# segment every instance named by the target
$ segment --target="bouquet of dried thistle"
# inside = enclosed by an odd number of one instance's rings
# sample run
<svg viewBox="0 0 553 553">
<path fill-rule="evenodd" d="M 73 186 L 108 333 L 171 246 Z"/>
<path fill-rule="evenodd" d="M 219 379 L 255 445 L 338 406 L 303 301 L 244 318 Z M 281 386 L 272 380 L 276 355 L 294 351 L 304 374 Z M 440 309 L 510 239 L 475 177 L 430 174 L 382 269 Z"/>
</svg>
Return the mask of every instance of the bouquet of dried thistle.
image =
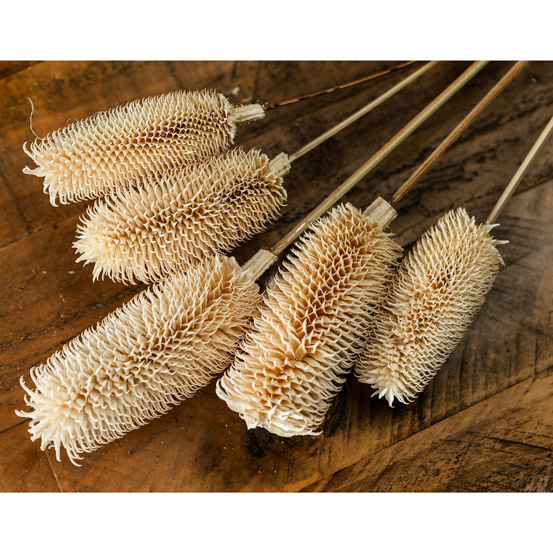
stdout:
<svg viewBox="0 0 553 553">
<path fill-rule="evenodd" d="M 28 150 L 38 167 L 30 172 L 45 179 L 44 187 L 52 199 L 63 202 L 105 196 L 88 211 L 75 246 L 83 259 L 94 264 L 93 276 L 107 275 L 117 281 L 159 281 L 31 371 L 35 389 L 26 388 L 29 411 L 18 414 L 31 419 L 31 439 L 40 439 L 42 449 L 54 447 L 59 461 L 62 446 L 73 461 L 153 419 L 191 395 L 225 370 L 236 354 L 236 362 L 217 384 L 217 394 L 252 427 L 261 426 L 283 436 L 318 433 L 330 403 L 359 356 L 356 373 L 390 401 L 412 399 L 437 370 L 436 366 L 458 341 L 492 284 L 500 258 L 487 226 L 476 227 L 461 209 L 439 223 L 437 233 L 451 245 L 450 257 L 434 246 L 420 247 L 428 265 L 449 264 L 458 254 L 455 243 L 491 266 L 483 277 L 479 270 L 472 300 L 462 325 L 437 348 L 427 355 L 423 352 L 416 377 L 394 369 L 402 363 L 394 361 L 403 346 L 388 337 L 400 323 L 391 315 L 395 294 L 407 301 L 421 294 L 415 289 L 422 279 L 406 285 L 402 273 L 412 274 L 414 252 L 396 269 L 401 250 L 383 229 L 397 214 L 387 202 L 379 199 L 363 212 L 349 205 L 338 207 L 319 222 L 313 222 L 333 205 L 483 67 L 485 62 L 475 63 L 270 251 L 262 250 L 242 267 L 222 255 L 272 222 L 287 198 L 281 180 L 293 161 L 400 90 L 435 64 L 428 64 L 292 156 L 282 154 L 271 161 L 259 151 L 229 150 L 237 123 L 261 117 L 264 109 L 258 105 L 233 107 L 215 94 L 196 93 L 202 104 L 195 112 L 190 105 L 191 93 L 179 104 L 172 96 L 136 102 L 75 124 Z M 426 169 L 524 66 L 520 61 L 480 102 L 427 161 Z M 310 224 L 314 224 L 261 300 L 255 281 Z M 435 332 L 436 325 L 424 328 L 412 324 L 406 332 L 417 344 Z M 103 147 L 106 132 L 114 132 L 117 149 Z M 417 179 L 412 179 L 391 200 L 396 202 Z M 148 118 L 138 111 L 152 102 Z M 431 244 L 436 233 L 429 232 L 423 244 Z M 465 296 L 466 287 L 446 294 Z M 377 347 L 387 347 L 391 353 L 375 353 Z M 439 260 L 427 255 L 429 249 L 438 253 Z M 119 141 L 125 128 L 127 139 Z M 373 337 L 363 346 L 365 336 Z"/>
</svg>

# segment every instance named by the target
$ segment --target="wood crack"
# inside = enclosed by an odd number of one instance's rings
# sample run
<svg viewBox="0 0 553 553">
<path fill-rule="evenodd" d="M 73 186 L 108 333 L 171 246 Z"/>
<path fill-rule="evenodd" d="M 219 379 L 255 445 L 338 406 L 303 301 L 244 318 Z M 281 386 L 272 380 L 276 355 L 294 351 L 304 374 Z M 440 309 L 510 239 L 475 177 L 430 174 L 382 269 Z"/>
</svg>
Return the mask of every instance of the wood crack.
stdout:
<svg viewBox="0 0 553 553">
<path fill-rule="evenodd" d="M 534 380 L 535 376 L 531 376 L 506 387 L 476 402 L 429 425 L 398 440 L 394 441 L 388 445 L 379 449 L 374 450 L 367 456 L 361 455 L 345 465 L 341 466 L 332 472 L 332 475 L 337 475 L 342 472 L 355 465 L 367 457 L 371 457 L 381 453 L 432 428 L 449 420 L 478 405 L 490 400 L 498 395 L 503 393 L 514 387 L 529 381 Z M 300 492 L 307 488 L 313 487 L 321 481 L 329 477 L 327 473 L 319 479 L 306 486 L 294 490 Z M 553 365 L 539 374 L 543 377 L 553 373 Z M 542 448 L 535 446 L 540 449 L 550 450 L 546 448 Z"/>
<path fill-rule="evenodd" d="M 0 430 L 0 434 L 7 432 L 19 426 L 28 422 L 27 420 L 22 420 L 22 421 L 15 424 L 7 428 L 3 429 Z"/>
</svg>

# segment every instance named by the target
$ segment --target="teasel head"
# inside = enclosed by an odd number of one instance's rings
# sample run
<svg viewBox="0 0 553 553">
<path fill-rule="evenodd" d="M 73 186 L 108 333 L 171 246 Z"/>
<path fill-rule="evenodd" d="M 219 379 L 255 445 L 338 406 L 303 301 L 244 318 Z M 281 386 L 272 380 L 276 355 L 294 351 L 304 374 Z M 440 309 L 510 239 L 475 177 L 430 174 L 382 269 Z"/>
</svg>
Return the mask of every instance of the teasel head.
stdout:
<svg viewBox="0 0 553 553">
<path fill-rule="evenodd" d="M 282 437 L 319 434 L 326 413 L 334 397 L 340 389 L 359 351 L 358 343 L 367 329 L 374 310 L 385 289 L 401 250 L 383 229 L 383 224 L 377 217 L 366 215 L 349 204 L 340 206 L 311 226 L 310 231 L 289 257 L 266 291 L 261 309 L 232 366 L 217 383 L 217 395 L 246 421 L 248 428 L 262 427 Z"/>
<path fill-rule="evenodd" d="M 177 91 L 137 100 L 73 123 L 23 147 L 37 167 L 24 169 L 25 173 L 44 178 L 44 192 L 49 194 L 51 205 L 62 204 L 99 197 L 117 188 L 135 185 L 147 176 L 169 170 L 179 164 L 192 164 L 200 162 L 227 149 L 233 144 L 237 124 L 265 116 L 260 104 L 233 106 L 223 95 L 207 90 L 197 91 Z"/>
<path fill-rule="evenodd" d="M 240 338 L 246 330 L 259 301 L 258 287 L 242 273 L 234 260 L 220 256 L 211 256 L 185 273 L 177 273 L 142 292 L 93 327 L 65 345 L 44 363 L 30 370 L 35 389 L 28 388 L 22 380 L 29 412 L 17 411 L 18 416 L 31 418 L 29 431 L 33 440 L 41 440 L 41 449 L 54 448 L 59 461 L 62 447 L 74 465 L 86 453 L 114 440 L 158 417 L 175 405 L 190 397 L 229 365 Z"/>
<path fill-rule="evenodd" d="M 215 253 L 227 253 L 243 241 L 264 230 L 267 224 L 275 219 L 286 200 L 286 192 L 281 175 L 286 173 L 290 166 L 284 153 L 270 161 L 268 157 L 256 149 L 246 152 L 236 147 L 194 167 L 182 166 L 164 175 L 145 179 L 140 189 L 121 190 L 95 202 L 88 210 L 79 227 L 74 247 L 80 255 L 78 261 L 94 264 L 93 277 L 99 278 L 105 275 L 114 280 L 125 282 L 152 282 L 178 269 L 185 269 L 205 256 Z"/>
<path fill-rule="evenodd" d="M 490 234 L 497 216 L 516 187 L 530 163 L 553 128 L 553 117 L 500 198 L 484 224 L 477 225 L 463 208 L 450 211 L 422 236 L 402 261 L 393 279 L 365 340 L 365 344 L 355 370 L 360 381 L 372 385 L 379 397 L 385 397 L 391 407 L 395 399 L 403 404 L 413 401 L 431 380 L 461 339 L 484 302 L 503 262 L 496 246 L 506 242 L 494 239 Z M 459 137 L 475 119 L 521 71 L 528 62 L 520 61 L 513 64 L 503 76 L 463 118 L 395 193 L 391 201 L 396 203 Z"/>
<path fill-rule="evenodd" d="M 490 234 L 491 229 L 498 225 L 476 224 L 474 217 L 469 217 L 465 209 L 461 208 L 449 212 L 423 234 L 401 263 L 367 337 L 363 353 L 358 361 L 355 372 L 360 381 L 369 384 L 376 390 L 375 395 L 385 398 L 392 407 L 394 400 L 404 403 L 412 402 L 431 380 L 459 342 L 482 306 L 503 262 L 496 246 L 505 242 L 496 240 Z"/>
</svg>

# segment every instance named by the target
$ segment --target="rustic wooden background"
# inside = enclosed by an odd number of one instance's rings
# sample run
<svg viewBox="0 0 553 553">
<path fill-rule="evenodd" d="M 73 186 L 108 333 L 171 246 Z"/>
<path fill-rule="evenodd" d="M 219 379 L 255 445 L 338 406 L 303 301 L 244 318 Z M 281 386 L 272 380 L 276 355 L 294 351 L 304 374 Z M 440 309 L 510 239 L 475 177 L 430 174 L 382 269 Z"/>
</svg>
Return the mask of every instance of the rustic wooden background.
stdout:
<svg viewBox="0 0 553 553">
<path fill-rule="evenodd" d="M 0 64 L 0 363 L 0 491 L 553 491 L 553 241 L 553 142 L 543 150 L 499 220 L 498 238 L 511 240 L 502 250 L 506 263 L 473 327 L 428 388 L 415 403 L 390 409 L 385 401 L 371 398 L 371 390 L 350 378 L 329 417 L 323 436 L 282 439 L 261 432 L 245 433 L 245 424 L 216 397 L 213 384 L 160 419 L 87 456 L 79 469 L 65 459 L 60 463 L 28 438 L 28 421 L 17 417 L 13 410 L 25 407 L 19 378 L 65 343 L 141 290 L 106 281 L 92 283 L 90 268 L 76 264 L 72 244 L 78 219 L 88 204 L 52 208 L 38 178 L 21 173 L 28 161 L 21 144 L 34 138 L 29 128 L 30 97 L 34 104 L 33 128 L 41 137 L 75 119 L 140 97 L 178 89 L 216 88 L 237 101 L 252 98 L 277 101 L 351 80 L 390 66 L 395 62 L 4 62 Z M 402 202 L 393 229 L 400 244 L 408 245 L 450 207 L 464 206 L 482 221 L 553 112 L 553 63 L 532 62 L 522 72 Z M 296 162 L 286 180 L 290 200 L 279 222 L 235 253 L 243 261 L 260 245 L 271 245 L 400 128 L 469 64 L 449 61 L 438 66 L 413 85 L 315 151 Z M 259 147 L 271 156 L 281 151 L 292 152 L 402 78 L 399 72 L 384 79 L 267 113 L 265 120 L 240 128 L 236 143 Z M 346 197 L 358 207 L 395 190 L 511 64 L 500 62 L 491 64 Z"/>
</svg>

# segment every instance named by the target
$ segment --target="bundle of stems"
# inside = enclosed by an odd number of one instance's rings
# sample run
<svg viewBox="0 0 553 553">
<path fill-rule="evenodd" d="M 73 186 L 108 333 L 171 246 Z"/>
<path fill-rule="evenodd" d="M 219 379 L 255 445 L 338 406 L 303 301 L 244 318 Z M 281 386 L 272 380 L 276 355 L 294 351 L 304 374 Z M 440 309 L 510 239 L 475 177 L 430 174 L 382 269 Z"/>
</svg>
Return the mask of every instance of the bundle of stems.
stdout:
<svg viewBox="0 0 553 553">
<path fill-rule="evenodd" d="M 231 409 L 239 413 L 249 428 L 261 427 L 283 437 L 319 434 L 325 415 L 360 352 L 362 340 L 374 323 L 375 315 L 391 279 L 400 250 L 382 229 L 396 216 L 393 208 L 379 197 L 380 202 L 388 207 L 375 218 L 370 209 L 362 214 L 351 206 L 338 207 L 320 222 L 312 226 L 308 235 L 289 257 L 280 272 L 266 290 L 262 308 L 254 320 L 252 331 L 248 335 L 231 368 L 217 383 L 217 393 Z M 525 64 L 518 63 L 490 90 L 436 150 L 440 155 L 467 126 L 519 72 Z M 398 201 L 409 188 L 402 185 L 391 202 Z M 403 130 L 390 141 L 394 143 Z M 362 171 L 371 166 L 370 159 Z M 417 180 L 410 179 L 409 187 Z"/>
<path fill-rule="evenodd" d="M 27 394 L 25 399 L 30 411 L 17 411 L 18 415 L 31 419 L 29 431 L 33 440 L 41 440 L 42 450 L 53 447 L 59 461 L 61 448 L 65 449 L 71 461 L 76 464 L 83 453 L 92 451 L 157 417 L 207 383 L 230 362 L 258 304 L 257 287 L 254 283 L 285 249 L 317 216 L 305 219 L 270 250 L 260 250 L 240 269 L 233 260 L 221 256 L 209 257 L 185 273 L 178 272 L 156 284 L 63 347 L 46 362 L 32 369 L 31 376 L 36 388 L 27 388 L 22 378 Z M 476 73 L 472 66 L 378 152 L 378 158 L 383 159 Z M 343 195 L 375 165 L 375 155 L 370 161 L 339 189 Z M 375 219 L 383 212 L 387 219 L 394 213 L 377 201 L 372 211 Z M 376 235 L 381 231 L 360 220 L 370 234 Z"/>
<path fill-rule="evenodd" d="M 240 148 L 225 152 L 198 165 L 179 167 L 168 173 L 143 179 L 140 188 L 121 189 L 96 202 L 87 212 L 78 228 L 78 238 L 73 245 L 79 255 L 78 260 L 93 264 L 93 278 L 100 278 L 105 275 L 116 281 L 129 282 L 152 282 L 178 269 L 184 269 L 211 253 L 228 253 L 241 242 L 264 230 L 267 224 L 277 217 L 287 198 L 282 178 L 290 169 L 290 164 L 383 103 L 431 69 L 438 62 L 429 62 L 354 113 L 289 156 L 283 152 L 271 160 L 255 148 L 246 153 Z"/>
<path fill-rule="evenodd" d="M 496 246 L 507 242 L 497 240 L 491 235 L 496 219 L 553 129 L 553 117 L 546 126 L 492 210 L 485 223 L 477 225 L 474 217 L 469 217 L 465 209 L 451 210 L 423 234 L 401 263 L 370 333 L 356 368 L 356 374 L 360 381 L 370 384 L 379 398 L 384 397 L 392 407 L 394 400 L 404 403 L 411 403 L 426 387 L 463 337 L 480 309 L 493 285 L 503 261 Z"/>
</svg>

